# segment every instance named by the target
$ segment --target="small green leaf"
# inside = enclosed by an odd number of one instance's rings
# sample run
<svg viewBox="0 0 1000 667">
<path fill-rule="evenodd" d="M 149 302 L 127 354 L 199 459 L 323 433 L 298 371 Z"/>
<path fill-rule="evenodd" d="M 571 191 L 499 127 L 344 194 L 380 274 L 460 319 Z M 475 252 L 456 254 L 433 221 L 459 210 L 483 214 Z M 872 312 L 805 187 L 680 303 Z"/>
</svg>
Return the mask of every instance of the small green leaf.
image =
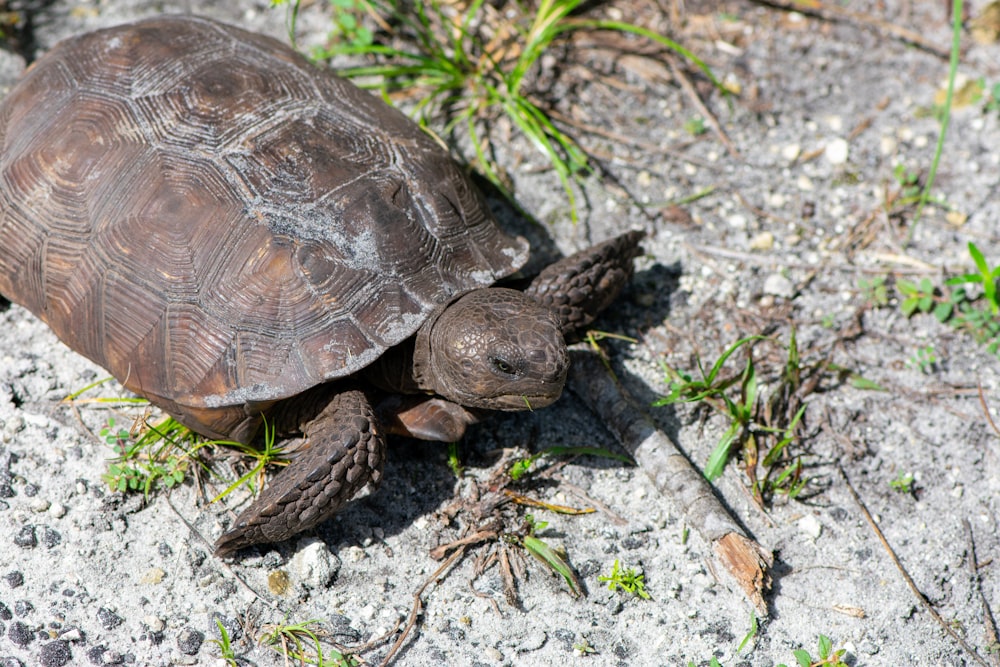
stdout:
<svg viewBox="0 0 1000 667">
<path fill-rule="evenodd" d="M 900 308 L 904 315 L 908 317 L 912 315 L 917 309 L 920 301 L 919 297 L 914 296 L 905 299 L 900 305 Z"/>
<path fill-rule="evenodd" d="M 952 315 L 954 304 L 949 302 L 941 302 L 936 305 L 933 311 L 934 316 L 939 322 L 944 323 L 950 319 Z"/>
<path fill-rule="evenodd" d="M 889 390 L 874 381 L 866 378 L 858 374 L 851 374 L 850 379 L 850 383 L 853 387 L 864 390 L 883 391 L 887 391 Z"/>
<path fill-rule="evenodd" d="M 793 655 L 795 656 L 796 660 L 801 667 L 808 667 L 812 664 L 812 660 L 810 655 L 807 650 L 802 649 L 798 649 L 793 651 Z"/>
<path fill-rule="evenodd" d="M 558 554 L 541 539 L 531 536 L 522 537 L 525 549 L 537 559 L 552 570 L 560 574 L 564 579 L 574 597 L 579 597 L 580 593 L 579 582 L 574 572 Z"/>
<path fill-rule="evenodd" d="M 818 646 L 819 656 L 821 660 L 826 660 L 830 656 L 830 652 L 832 648 L 832 642 L 829 637 L 822 634 L 819 635 Z"/>
<path fill-rule="evenodd" d="M 732 445 L 738 432 L 743 426 L 733 423 L 720 439 L 705 466 L 704 475 L 709 481 L 713 481 L 721 475 L 728 460 Z"/>
<path fill-rule="evenodd" d="M 969 241 L 968 248 L 969 253 L 980 272 L 984 276 L 990 276 L 990 270 L 982 253 L 974 243 L 970 242 Z"/>
</svg>

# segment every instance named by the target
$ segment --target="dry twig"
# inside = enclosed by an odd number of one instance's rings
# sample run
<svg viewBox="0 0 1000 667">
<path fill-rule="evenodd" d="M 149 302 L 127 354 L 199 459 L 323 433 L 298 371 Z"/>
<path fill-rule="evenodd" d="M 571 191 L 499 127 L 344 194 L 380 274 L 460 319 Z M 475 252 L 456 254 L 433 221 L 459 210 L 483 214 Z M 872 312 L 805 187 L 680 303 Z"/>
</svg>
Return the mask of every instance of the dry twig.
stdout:
<svg viewBox="0 0 1000 667">
<path fill-rule="evenodd" d="M 931 617 L 966 651 L 975 662 L 985 667 L 991 667 L 955 630 L 952 626 L 945 621 L 922 592 L 918 588 L 890 545 L 847 476 L 843 468 L 838 466 L 840 475 L 852 497 L 893 562 L 911 591 Z"/>
<path fill-rule="evenodd" d="M 967 551 L 968 563 L 974 586 L 981 602 L 984 620 L 984 627 L 985 643 L 989 646 L 1000 649 L 1000 641 L 996 624 L 992 611 L 982 589 L 982 582 L 979 572 L 979 563 L 977 559 L 973 532 L 969 520 L 963 518 L 962 522 L 967 536 Z M 995 650 L 990 654 L 994 667 L 1000 667 L 1000 653 Z"/>
<path fill-rule="evenodd" d="M 729 138 L 713 113 L 704 104 L 691 81 L 684 72 L 672 59 L 668 59 L 673 75 L 678 83 L 688 96 L 706 121 L 711 127 L 719 140 L 725 147 L 732 158 L 741 159 L 741 155 L 735 145 Z"/>
<path fill-rule="evenodd" d="M 773 558 L 771 552 L 750 538 L 717 498 L 710 484 L 677 447 L 633 401 L 597 353 L 579 345 L 572 350 L 572 365 L 568 386 L 600 417 L 623 446 L 649 476 L 659 491 L 678 503 L 686 521 L 712 546 L 716 559 L 736 581 L 747 596 L 760 616 L 767 616 L 768 610 L 764 595 L 771 582 L 769 571 Z"/>
<path fill-rule="evenodd" d="M 390 664 L 394 656 L 399 650 L 415 626 L 420 613 L 423 607 L 422 596 L 427 588 L 438 580 L 439 576 L 447 570 L 464 555 L 466 547 L 461 546 L 426 580 L 414 594 L 414 599 L 410 614 L 402 632 L 381 663 L 381 667 L 385 667 Z"/>
</svg>

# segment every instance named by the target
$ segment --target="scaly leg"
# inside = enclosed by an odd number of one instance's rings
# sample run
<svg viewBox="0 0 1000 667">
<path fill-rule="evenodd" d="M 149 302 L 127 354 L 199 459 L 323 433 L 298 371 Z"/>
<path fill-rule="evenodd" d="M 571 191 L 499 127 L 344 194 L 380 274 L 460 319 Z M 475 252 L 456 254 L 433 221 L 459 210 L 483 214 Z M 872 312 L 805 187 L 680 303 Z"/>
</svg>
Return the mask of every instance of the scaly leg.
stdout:
<svg viewBox="0 0 1000 667">
<path fill-rule="evenodd" d="M 525 292 L 557 313 L 561 319 L 563 333 L 568 335 L 579 331 L 591 323 L 599 313 L 614 301 L 633 273 L 633 259 L 642 252 L 639 244 L 646 234 L 639 231 L 631 231 L 570 256 L 547 267 L 531 283 Z"/>
<path fill-rule="evenodd" d="M 336 394 L 317 416 L 301 427 L 307 442 L 288 467 L 277 475 L 251 506 L 239 515 L 230 530 L 221 536 L 215 544 L 215 555 L 226 556 L 241 548 L 255 544 L 283 541 L 328 519 L 369 482 L 376 485 L 380 482 L 385 458 L 385 444 L 370 403 L 362 391 L 350 390 Z"/>
</svg>

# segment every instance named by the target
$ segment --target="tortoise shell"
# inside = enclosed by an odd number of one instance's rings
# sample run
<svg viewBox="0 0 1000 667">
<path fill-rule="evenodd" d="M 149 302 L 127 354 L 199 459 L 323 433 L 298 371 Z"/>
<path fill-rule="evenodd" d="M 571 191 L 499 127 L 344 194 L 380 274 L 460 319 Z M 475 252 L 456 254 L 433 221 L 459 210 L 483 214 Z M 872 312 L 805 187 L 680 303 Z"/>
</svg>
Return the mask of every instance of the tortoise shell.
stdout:
<svg viewBox="0 0 1000 667">
<path fill-rule="evenodd" d="M 479 193 L 445 151 L 408 118 L 370 94 L 314 65 L 276 40 L 205 19 L 163 17 L 99 31 L 64 41 L 32 65 L 0 105 L 0 293 L 28 308 L 48 324 L 65 343 L 203 433 L 227 437 L 245 416 L 326 381 L 353 374 L 411 335 L 440 303 L 517 271 L 527 258 L 526 241 L 504 235 L 488 212 Z"/>
</svg>

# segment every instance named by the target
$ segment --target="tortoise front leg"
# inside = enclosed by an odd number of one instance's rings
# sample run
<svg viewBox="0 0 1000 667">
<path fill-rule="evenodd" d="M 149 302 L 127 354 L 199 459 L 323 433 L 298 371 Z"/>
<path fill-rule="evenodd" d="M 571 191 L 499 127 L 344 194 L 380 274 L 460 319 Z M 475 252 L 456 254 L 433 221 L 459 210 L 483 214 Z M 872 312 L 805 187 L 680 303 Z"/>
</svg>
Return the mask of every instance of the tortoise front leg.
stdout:
<svg viewBox="0 0 1000 667">
<path fill-rule="evenodd" d="M 631 231 L 576 253 L 545 268 L 529 285 L 525 293 L 552 309 L 561 320 L 563 333 L 569 335 L 588 325 L 609 305 L 614 301 L 633 274 L 633 259 L 643 252 L 639 244 L 646 234 L 639 231 Z"/>
<path fill-rule="evenodd" d="M 336 394 L 317 416 L 301 427 L 307 442 L 288 467 L 276 476 L 249 508 L 239 515 L 230 530 L 221 536 L 215 544 L 216 556 L 226 556 L 241 548 L 255 544 L 283 541 L 328 519 L 369 482 L 377 485 L 381 480 L 385 454 L 384 437 L 379 431 L 373 409 L 364 393 L 355 389 Z"/>
<path fill-rule="evenodd" d="M 463 437 L 468 426 L 477 423 L 480 419 L 481 413 L 474 409 L 466 408 L 443 398 L 414 395 L 389 394 L 378 403 L 376 410 L 379 420 L 389 434 L 423 440 L 449 443 L 458 441 Z"/>
</svg>

